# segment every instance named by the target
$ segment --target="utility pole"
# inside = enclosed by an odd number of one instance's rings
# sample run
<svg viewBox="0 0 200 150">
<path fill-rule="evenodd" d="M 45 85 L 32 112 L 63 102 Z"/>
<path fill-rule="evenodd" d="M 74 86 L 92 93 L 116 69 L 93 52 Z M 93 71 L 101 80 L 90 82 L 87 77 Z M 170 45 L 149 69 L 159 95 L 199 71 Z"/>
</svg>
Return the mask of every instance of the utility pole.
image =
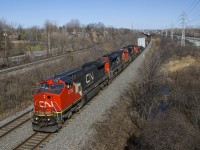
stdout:
<svg viewBox="0 0 200 150">
<path fill-rule="evenodd" d="M 47 39 L 48 37 L 48 53 L 50 57 L 51 54 L 51 49 L 50 36 L 50 27 L 48 27 L 48 32 L 47 37 L 48 35 Z"/>
<path fill-rule="evenodd" d="M 171 28 L 171 38 L 173 41 L 173 25 Z"/>
<path fill-rule="evenodd" d="M 3 34 L 5 38 L 5 42 L 4 40 L 5 44 L 4 42 L 4 48 L 5 52 L 4 53 L 6 57 L 7 53 L 7 50 L 6 52 L 7 45 L 6 36 L 7 38 L 6 27 L 4 30 L 4 34 Z"/>
<path fill-rule="evenodd" d="M 179 17 L 181 18 L 182 30 L 181 42 L 181 46 L 185 47 L 185 28 L 186 20 L 186 16 L 185 12 L 182 12 L 181 16 Z"/>
<path fill-rule="evenodd" d="M 50 25 L 51 26 L 49 22 L 47 25 L 47 38 L 48 52 L 48 57 L 52 56 L 51 55 L 51 40 L 50 42 L 51 38 L 50 36 L 51 32 L 50 34 L 51 30 L 50 27 L 51 29 Z"/>
<path fill-rule="evenodd" d="M 4 40 L 4 53 L 3 62 L 7 67 L 9 64 L 8 59 L 9 61 L 8 57 L 8 53 L 7 44 L 7 35 L 8 37 L 7 31 L 5 26 L 4 30 L 4 34 L 3 35 L 5 39 Z"/>
<path fill-rule="evenodd" d="M 166 28 L 166 38 L 168 34 L 168 30 Z"/>
<path fill-rule="evenodd" d="M 37 28 L 37 26 L 35 29 L 35 35 L 36 45 L 38 42 L 38 38 L 37 31 L 38 33 Z"/>
<path fill-rule="evenodd" d="M 171 38 L 173 41 L 173 28 L 171 31 Z"/>
<path fill-rule="evenodd" d="M 6 28 L 4 28 L 4 34 L 3 34 L 5 39 L 4 40 L 4 57 L 7 58 L 7 35 Z"/>
<path fill-rule="evenodd" d="M 131 25 L 131 29 L 133 32 L 133 21 Z"/>
</svg>

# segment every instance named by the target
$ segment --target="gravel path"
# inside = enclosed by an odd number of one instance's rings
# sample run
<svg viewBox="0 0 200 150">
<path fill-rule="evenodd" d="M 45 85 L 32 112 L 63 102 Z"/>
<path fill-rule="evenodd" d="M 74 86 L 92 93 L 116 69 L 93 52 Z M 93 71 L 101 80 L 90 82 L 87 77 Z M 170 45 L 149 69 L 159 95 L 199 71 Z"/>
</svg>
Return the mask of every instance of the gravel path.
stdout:
<svg viewBox="0 0 200 150">
<path fill-rule="evenodd" d="M 102 91 L 91 101 L 81 110 L 80 114 L 75 115 L 73 118 L 67 121 L 67 126 L 63 127 L 61 131 L 55 134 L 53 138 L 51 138 L 50 142 L 43 149 L 50 150 L 57 150 L 55 149 L 62 150 L 77 150 L 81 149 L 93 135 L 94 132 L 92 127 L 93 123 L 99 120 L 102 120 L 103 116 L 107 110 L 111 107 L 115 105 L 116 101 L 119 99 L 121 91 L 122 91 L 136 75 L 139 67 L 145 58 L 145 54 L 147 53 L 148 49 L 148 47 L 141 55 L 137 57 L 135 61 L 126 68 L 106 89 Z M 27 122 L 29 123 L 24 124 L 20 129 L 13 132 L 0 139 L 0 150 L 10 150 L 15 148 L 20 142 L 24 140 L 28 137 L 33 133 L 31 126 L 31 122 Z M 0 123 L 1 126 L 6 122 L 12 120 L 9 118 Z M 13 116 L 14 117 L 21 115 L 21 112 Z"/>
<path fill-rule="evenodd" d="M 44 149 L 49 150 L 56 150 L 54 149 L 61 150 L 78 150 L 82 148 L 87 142 L 87 139 L 92 136 L 94 132 L 93 131 L 92 124 L 97 121 L 103 119 L 103 115 L 105 114 L 106 110 L 115 105 L 116 101 L 120 98 L 120 94 L 123 89 L 126 88 L 127 85 L 136 75 L 139 67 L 145 58 L 145 54 L 146 54 L 149 48 L 145 48 L 147 49 L 131 64 L 116 78 L 108 88 L 104 90 L 93 99 L 89 104 L 85 106 L 84 110 L 68 123 L 66 127 L 62 128 L 62 130 L 55 136 L 51 140 L 46 146 Z"/>
</svg>

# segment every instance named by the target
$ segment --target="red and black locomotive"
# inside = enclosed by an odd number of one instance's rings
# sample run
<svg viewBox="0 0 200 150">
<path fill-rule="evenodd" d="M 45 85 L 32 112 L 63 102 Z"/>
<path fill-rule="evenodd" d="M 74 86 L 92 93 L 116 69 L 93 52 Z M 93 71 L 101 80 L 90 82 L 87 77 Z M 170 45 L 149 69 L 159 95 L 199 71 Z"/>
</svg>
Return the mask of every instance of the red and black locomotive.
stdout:
<svg viewBox="0 0 200 150">
<path fill-rule="evenodd" d="M 78 111 L 81 108 L 96 95 L 98 94 L 98 92 L 110 83 L 114 77 L 116 77 L 129 63 L 135 59 L 140 52 L 137 45 L 129 45 L 113 52 L 105 55 L 101 57 L 97 60 L 89 62 L 85 64 L 78 68 L 71 70 L 55 75 L 40 82 L 40 88 L 35 92 L 34 97 L 34 108 L 32 118 L 32 124 L 33 130 L 47 132 L 54 132 L 60 129 L 65 119 L 70 118 L 73 113 Z"/>
</svg>

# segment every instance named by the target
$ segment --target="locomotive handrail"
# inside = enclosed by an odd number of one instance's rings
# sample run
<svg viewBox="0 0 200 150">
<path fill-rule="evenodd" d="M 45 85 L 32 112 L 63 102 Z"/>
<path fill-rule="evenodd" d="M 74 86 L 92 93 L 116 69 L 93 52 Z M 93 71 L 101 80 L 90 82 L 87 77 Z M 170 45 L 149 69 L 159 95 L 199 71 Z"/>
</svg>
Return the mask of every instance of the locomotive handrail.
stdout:
<svg viewBox="0 0 200 150">
<path fill-rule="evenodd" d="M 62 118 L 62 110 L 58 104 L 54 101 L 54 102 L 60 110 L 61 114 L 60 112 L 61 116 L 61 120 Z M 57 119 L 59 120 L 58 112 L 53 104 L 54 111 L 55 109 Z"/>
</svg>

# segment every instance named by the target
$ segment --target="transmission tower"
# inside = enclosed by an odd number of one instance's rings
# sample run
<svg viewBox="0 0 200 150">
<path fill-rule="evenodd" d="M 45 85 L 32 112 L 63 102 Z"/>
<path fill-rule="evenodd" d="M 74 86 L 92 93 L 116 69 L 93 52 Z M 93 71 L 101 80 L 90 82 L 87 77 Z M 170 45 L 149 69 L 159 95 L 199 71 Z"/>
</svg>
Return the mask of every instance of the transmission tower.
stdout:
<svg viewBox="0 0 200 150">
<path fill-rule="evenodd" d="M 180 17 L 181 18 L 182 30 L 181 42 L 181 46 L 184 46 L 185 48 L 185 28 L 186 24 L 185 26 L 186 22 L 186 16 L 185 12 L 183 12 Z"/>
</svg>

